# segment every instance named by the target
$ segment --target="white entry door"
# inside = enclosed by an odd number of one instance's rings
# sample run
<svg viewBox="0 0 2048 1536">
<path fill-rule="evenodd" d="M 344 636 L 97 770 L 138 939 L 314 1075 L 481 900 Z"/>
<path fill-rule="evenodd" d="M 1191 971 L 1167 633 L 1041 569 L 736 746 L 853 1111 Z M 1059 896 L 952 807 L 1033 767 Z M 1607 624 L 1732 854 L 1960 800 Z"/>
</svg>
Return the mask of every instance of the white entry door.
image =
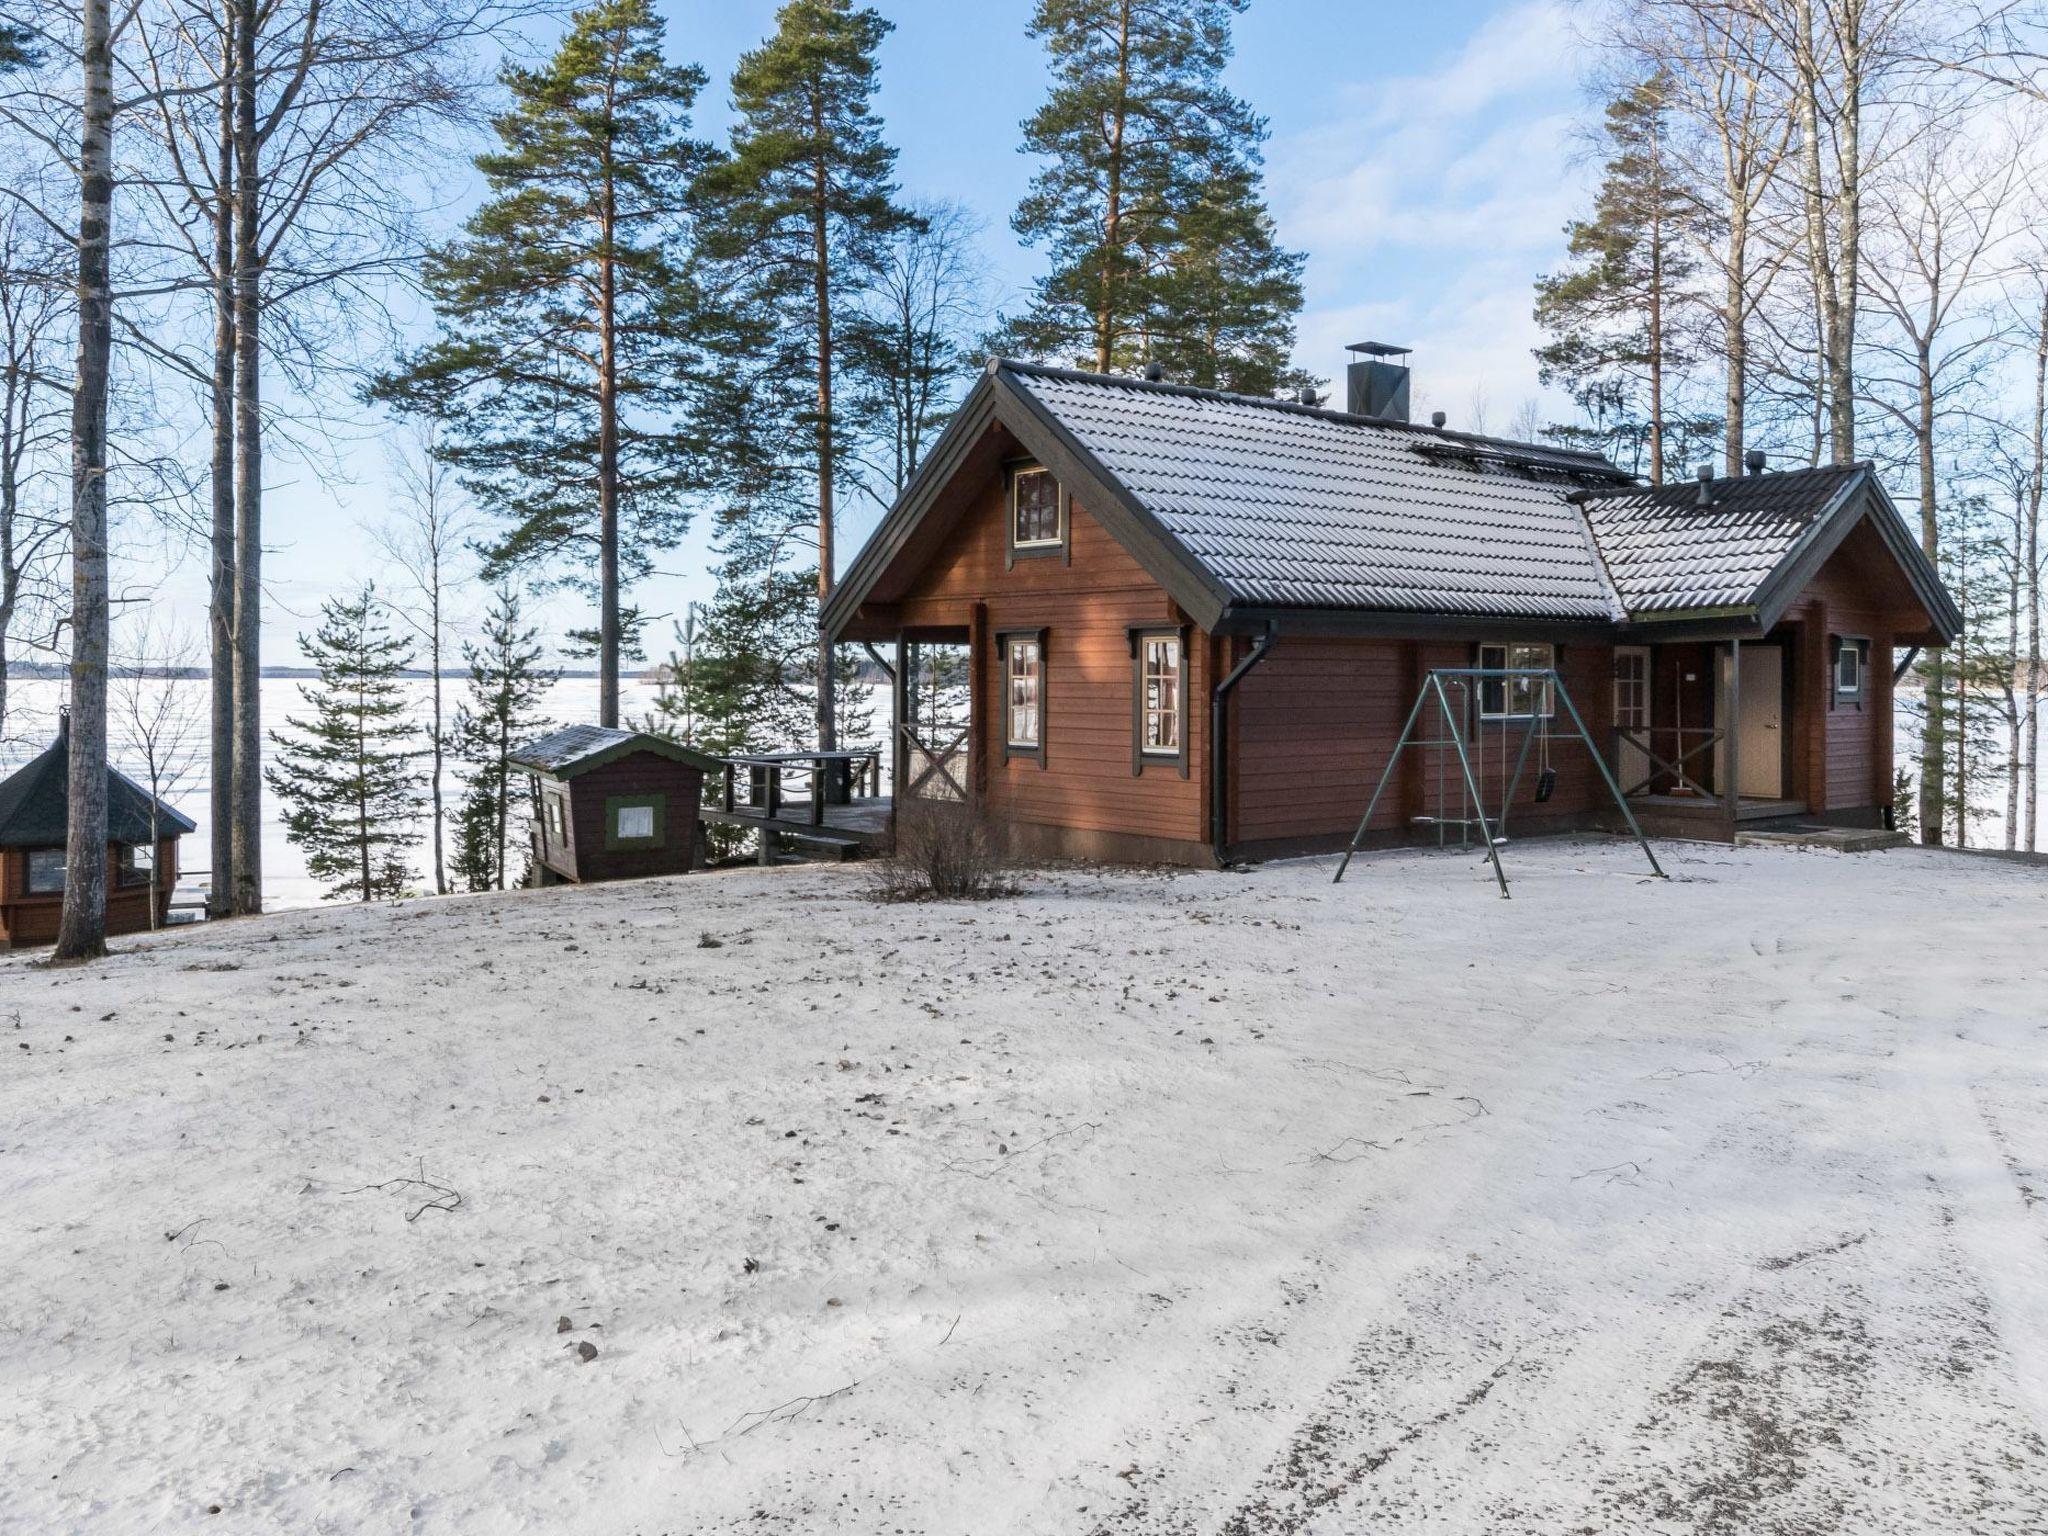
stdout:
<svg viewBox="0 0 2048 1536">
<path fill-rule="evenodd" d="M 1784 647 L 1776 645 L 1744 644 L 1741 648 L 1737 792 L 1740 797 L 1774 800 L 1784 798 Z M 1722 699 L 1727 699 L 1728 657 L 1724 650 L 1721 663 Z M 1726 764 L 1725 743 L 1717 749 L 1717 764 Z"/>
</svg>

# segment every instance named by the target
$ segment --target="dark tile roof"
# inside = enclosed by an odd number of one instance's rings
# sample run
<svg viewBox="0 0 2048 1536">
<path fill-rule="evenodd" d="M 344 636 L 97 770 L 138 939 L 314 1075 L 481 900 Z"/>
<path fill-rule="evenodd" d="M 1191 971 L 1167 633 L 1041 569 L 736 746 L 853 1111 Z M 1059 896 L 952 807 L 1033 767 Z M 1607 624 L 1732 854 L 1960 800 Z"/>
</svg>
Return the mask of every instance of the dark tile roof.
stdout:
<svg viewBox="0 0 2048 1536">
<path fill-rule="evenodd" d="M 720 760 L 651 733 L 592 725 L 572 725 L 557 730 L 518 747 L 511 754 L 512 761 L 557 777 L 567 777 L 634 752 L 645 751 L 707 770 L 722 766 Z"/>
<path fill-rule="evenodd" d="M 1689 482 L 1588 493 L 1580 502 L 1620 602 L 1631 615 L 1745 607 L 1829 511 L 1868 474 L 1867 466 L 1853 464 L 1709 481 L 1710 504 L 1702 506 L 1699 483 Z"/>
<path fill-rule="evenodd" d="M 1606 621 L 1618 616 L 1580 517 L 1563 493 L 1620 478 L 1613 466 L 1598 458 L 1262 400 L 1005 363 L 1011 375 L 1224 590 L 1232 607 L 1327 608 Z"/>
<path fill-rule="evenodd" d="M 68 834 L 68 742 L 61 730 L 58 740 L 4 782 L 0 782 L 0 847 L 62 847 Z M 151 838 L 151 805 L 158 807 L 158 828 L 163 835 L 179 836 L 195 832 L 197 824 L 164 802 L 154 801 L 145 789 L 110 766 L 108 773 L 108 840 L 126 843 L 148 843 Z"/>
</svg>

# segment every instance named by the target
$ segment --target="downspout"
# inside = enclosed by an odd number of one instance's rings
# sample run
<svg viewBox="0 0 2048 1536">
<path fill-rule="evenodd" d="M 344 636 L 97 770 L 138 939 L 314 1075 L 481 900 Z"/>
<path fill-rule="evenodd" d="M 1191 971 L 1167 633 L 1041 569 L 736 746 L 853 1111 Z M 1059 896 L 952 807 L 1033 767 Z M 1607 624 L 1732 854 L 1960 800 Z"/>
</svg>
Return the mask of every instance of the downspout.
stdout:
<svg viewBox="0 0 2048 1536">
<path fill-rule="evenodd" d="M 1264 659 L 1277 639 L 1277 624 L 1269 620 L 1264 632 L 1244 659 L 1212 689 L 1210 736 L 1212 795 L 1212 850 L 1219 868 L 1227 864 L 1228 762 L 1227 716 L 1229 696 L 1241 680 Z"/>
</svg>

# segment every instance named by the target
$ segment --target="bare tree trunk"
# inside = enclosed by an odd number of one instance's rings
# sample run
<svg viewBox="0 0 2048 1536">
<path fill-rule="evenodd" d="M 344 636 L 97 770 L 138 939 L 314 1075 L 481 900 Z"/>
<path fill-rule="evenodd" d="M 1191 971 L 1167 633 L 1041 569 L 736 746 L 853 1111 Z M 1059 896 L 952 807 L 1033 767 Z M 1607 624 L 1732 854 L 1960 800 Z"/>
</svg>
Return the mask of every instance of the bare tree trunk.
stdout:
<svg viewBox="0 0 2048 1536">
<path fill-rule="evenodd" d="M 1920 758 L 1919 813 L 1922 844 L 1939 846 L 1944 837 L 1944 778 L 1948 731 L 1945 658 L 1939 651 L 1931 653 L 1926 669 L 1925 709 Z M 1918 415 L 1915 434 L 1920 484 L 1920 520 L 1922 548 L 1931 564 L 1938 561 L 1939 540 L 1936 468 L 1933 437 L 1935 404 L 1930 355 L 1924 343 L 1918 351 Z M 1955 746 L 1961 751 L 1960 735 Z M 1959 827 L 1962 807 L 1958 807 Z"/>
<path fill-rule="evenodd" d="M 82 126 L 79 154 L 81 206 L 78 230 L 77 355 L 72 424 L 72 649 L 68 738 L 68 826 L 64 891 L 55 957 L 61 960 L 93 959 L 105 954 L 108 846 L 107 697 L 109 630 L 107 547 L 107 448 L 108 384 L 111 350 L 111 242 L 113 100 L 110 0 L 84 0 L 82 7 Z"/>
<path fill-rule="evenodd" d="M 437 895 L 449 895 L 444 848 L 444 805 L 442 781 L 444 766 L 444 747 L 442 668 L 442 610 L 439 537 L 431 545 L 431 566 L 430 613 L 431 635 L 429 648 L 432 673 L 432 775 L 431 788 L 434 873 Z"/>
<path fill-rule="evenodd" d="M 234 338 L 236 348 L 234 646 L 232 663 L 234 746 L 231 789 L 231 910 L 239 916 L 262 911 L 261 804 L 261 608 L 262 436 L 260 379 L 260 217 L 255 48 L 257 0 L 234 0 L 235 21 L 234 122 L 235 157 Z"/>
<path fill-rule="evenodd" d="M 818 344 L 817 367 L 818 563 L 817 586 L 820 610 L 832 590 L 834 561 L 833 320 L 830 283 L 829 212 L 829 167 L 822 158 L 814 164 L 812 202 L 813 274 Z M 815 717 L 819 750 L 828 752 L 836 748 L 836 705 L 832 645 L 821 624 L 817 648 Z M 822 104 L 814 96 L 812 109 L 814 142 L 823 142 Z M 823 799 L 826 775 L 815 774 L 811 794 Z"/>
<path fill-rule="evenodd" d="M 2009 732 L 2006 759 L 2006 804 L 2004 846 L 2010 852 L 2018 847 L 2018 822 L 2020 801 L 2022 720 L 2018 681 L 2021 601 L 2022 590 L 2020 556 L 2025 541 L 2016 537 L 2013 548 L 2008 554 L 2008 578 L 2005 658 L 2009 664 L 2002 670 L 2001 683 Z M 2024 499 L 2015 508 L 2016 515 L 2024 515 Z"/>
<path fill-rule="evenodd" d="M 2042 568 L 2039 541 L 2048 477 L 2048 285 L 2043 286 L 2034 337 L 2034 392 L 2028 513 L 2023 543 L 2029 592 L 2027 623 L 2026 672 L 2026 756 L 2023 845 L 2028 852 L 2037 851 L 2041 697 L 2044 684 L 2042 661 Z"/>
<path fill-rule="evenodd" d="M 213 294 L 215 313 L 211 391 L 211 475 L 212 515 L 208 623 L 210 724 L 209 825 L 211 870 L 207 903 L 208 918 L 226 917 L 233 909 L 233 782 L 235 751 L 235 687 L 236 515 L 234 481 L 236 355 L 234 273 L 235 62 L 234 43 L 235 6 L 222 8 L 222 57 L 213 217 Z"/>
</svg>

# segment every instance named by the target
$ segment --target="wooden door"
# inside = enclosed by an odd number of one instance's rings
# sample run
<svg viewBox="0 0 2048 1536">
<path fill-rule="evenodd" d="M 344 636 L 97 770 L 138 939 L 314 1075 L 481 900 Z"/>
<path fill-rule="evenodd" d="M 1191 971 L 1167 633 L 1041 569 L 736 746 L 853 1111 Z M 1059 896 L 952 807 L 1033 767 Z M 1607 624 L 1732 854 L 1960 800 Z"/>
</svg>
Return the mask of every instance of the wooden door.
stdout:
<svg viewBox="0 0 2048 1536">
<path fill-rule="evenodd" d="M 1739 797 L 1772 800 L 1784 798 L 1785 713 L 1784 708 L 1785 651 L 1781 645 L 1745 644 L 1741 647 L 1736 787 Z M 1728 665 L 1724 653 L 1723 672 L 1725 677 Z"/>
</svg>

